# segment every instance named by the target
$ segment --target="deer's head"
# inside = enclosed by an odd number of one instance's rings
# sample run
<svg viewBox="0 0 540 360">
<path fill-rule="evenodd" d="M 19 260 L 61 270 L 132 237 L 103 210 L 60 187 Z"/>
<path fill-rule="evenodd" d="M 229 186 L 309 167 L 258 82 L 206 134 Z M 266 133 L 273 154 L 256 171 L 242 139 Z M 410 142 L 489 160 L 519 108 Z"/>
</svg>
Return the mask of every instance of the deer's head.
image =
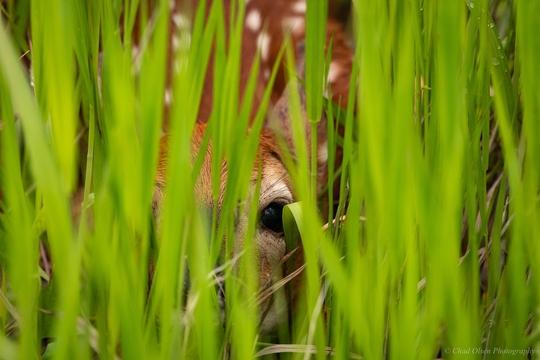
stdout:
<svg viewBox="0 0 540 360">
<path fill-rule="evenodd" d="M 280 94 L 273 97 L 273 104 L 266 125 L 261 134 L 255 162 L 250 175 L 248 196 L 258 196 L 256 203 L 257 222 L 254 237 L 258 270 L 259 285 L 262 289 L 271 285 L 276 278 L 282 277 L 283 261 L 287 253 L 282 218 L 283 207 L 295 201 L 295 196 L 290 177 L 282 157 L 282 149 L 277 145 L 276 137 L 284 138 L 284 144 L 292 145 L 288 101 L 288 89 L 283 90 L 284 84 L 279 85 L 279 78 L 274 90 Z M 305 9 L 305 1 L 276 0 L 272 2 L 257 0 L 247 2 L 245 16 L 245 26 L 243 37 L 241 80 L 240 88 L 242 95 L 253 60 L 258 53 L 261 57 L 261 67 L 254 99 L 254 107 L 260 106 L 262 92 L 265 87 L 278 50 L 287 32 L 291 35 L 294 45 L 303 44 Z M 192 147 L 193 159 L 202 154 L 203 163 L 194 190 L 199 207 L 219 217 L 223 203 L 223 196 L 214 197 L 212 162 L 214 155 L 211 142 L 207 147 L 202 140 L 207 127 L 205 121 L 211 111 L 212 73 L 206 79 L 198 117 L 200 121 L 196 124 L 192 139 Z M 352 55 L 339 25 L 329 20 L 328 31 L 328 39 L 332 38 L 334 51 L 340 58 L 334 59 L 330 65 L 328 77 L 328 85 L 336 100 L 342 100 L 346 98 Z M 268 330 L 273 328 L 287 309 L 276 307 L 269 296 L 261 305 L 262 328 Z M 248 225 L 249 214 L 247 209 L 240 207 L 235 214 L 235 231 L 234 252 L 240 252 Z M 319 175 L 323 178 L 327 160 L 325 125 L 324 121 L 319 124 L 317 155 Z M 226 190 L 229 163 L 223 163 L 219 174 L 221 194 Z M 158 175 L 158 186 L 164 188 L 166 161 L 162 160 Z M 297 63 L 303 63 L 302 45 L 296 47 Z M 310 144 L 310 127 L 305 118 L 307 143 Z M 256 191 L 260 177 L 260 191 Z M 300 90 L 300 99 L 305 98 Z"/>
</svg>

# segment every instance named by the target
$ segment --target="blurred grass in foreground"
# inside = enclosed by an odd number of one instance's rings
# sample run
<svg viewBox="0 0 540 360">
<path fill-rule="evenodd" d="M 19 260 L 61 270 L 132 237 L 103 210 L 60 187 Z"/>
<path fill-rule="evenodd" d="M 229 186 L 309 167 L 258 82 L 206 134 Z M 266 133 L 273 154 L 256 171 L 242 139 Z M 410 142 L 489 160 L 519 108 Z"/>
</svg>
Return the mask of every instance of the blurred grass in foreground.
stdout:
<svg viewBox="0 0 540 360">
<path fill-rule="evenodd" d="M 238 102 L 241 21 L 234 20 L 229 40 L 225 39 L 222 4 L 214 2 L 205 21 L 199 8 L 192 29 L 180 32 L 170 125 L 168 178 L 158 232 L 151 207 L 163 114 L 169 10 L 166 1 L 160 1 L 154 13 L 140 17 L 144 47 L 134 63 L 132 36 L 139 1 L 1 1 L 0 55 L 0 358 L 196 358 L 248 358 L 278 353 L 287 358 L 386 358 L 539 357 L 540 263 L 540 100 L 538 88 L 540 0 L 410 1 L 354 1 L 352 23 L 357 55 L 351 79 L 351 108 L 338 109 L 322 101 L 325 7 L 315 1 L 308 1 L 306 80 L 309 119 L 315 124 L 324 110 L 329 118 L 340 117 L 347 126 L 343 137 L 329 136 L 330 157 L 339 142 L 345 151 L 339 179 L 341 191 L 337 215 L 346 217 L 324 232 L 320 225 L 335 214 L 318 216 L 307 148 L 313 145 L 296 141 L 298 159 L 290 169 L 300 205 L 290 209 L 299 229 L 305 252 L 305 292 L 289 323 L 273 339 L 258 335 L 254 246 L 247 237 L 238 269 L 225 269 L 227 292 L 226 323 L 222 325 L 211 273 L 221 249 L 231 250 L 234 231 L 234 210 L 245 197 L 259 133 L 270 100 L 268 91 L 251 130 L 246 133 L 252 101 L 250 93 Z M 207 133 L 214 146 L 214 169 L 225 159 L 230 165 L 223 214 L 228 214 L 208 232 L 192 192 L 199 162 L 191 164 L 190 143 L 211 46 L 216 41 L 214 108 Z M 291 93 L 292 122 L 299 125 L 299 98 Z M 183 294 L 186 263 L 190 269 L 191 290 L 186 299 Z M 69 214 L 74 196 L 80 207 L 79 221 Z M 251 211 L 249 234 L 255 227 L 256 213 Z M 238 3 L 238 19 L 243 18 L 243 2 Z M 246 87 L 254 92 L 255 75 Z M 284 52 L 292 70 L 290 54 Z"/>
</svg>

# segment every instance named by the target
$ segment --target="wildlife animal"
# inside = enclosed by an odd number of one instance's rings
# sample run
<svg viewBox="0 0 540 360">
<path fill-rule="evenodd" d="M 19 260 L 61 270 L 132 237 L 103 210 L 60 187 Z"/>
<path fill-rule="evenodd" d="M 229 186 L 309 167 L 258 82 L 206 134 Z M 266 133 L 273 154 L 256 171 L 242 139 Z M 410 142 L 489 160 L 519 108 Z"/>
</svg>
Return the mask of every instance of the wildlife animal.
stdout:
<svg viewBox="0 0 540 360">
<path fill-rule="evenodd" d="M 276 139 L 277 135 L 290 139 L 287 95 L 286 97 L 287 78 L 285 67 L 281 66 L 272 89 L 272 102 L 267 121 L 278 122 L 277 128 L 284 129 L 280 135 L 275 133 L 274 127 L 266 126 L 262 129 L 256 163 L 251 176 L 252 193 L 257 183 L 258 174 L 261 170 L 260 195 L 258 202 L 258 223 L 256 227 L 255 238 L 260 288 L 271 286 L 275 274 L 279 272 L 286 249 L 282 220 L 282 207 L 295 201 L 295 194 Z M 306 28 L 307 0 L 246 0 L 241 54 L 240 97 L 244 94 L 250 71 L 255 58 L 260 55 L 260 65 L 253 103 L 255 111 L 260 105 L 263 93 L 268 84 L 271 72 L 285 39 L 290 36 L 298 65 L 304 63 L 304 40 Z M 210 208 L 217 207 L 217 215 L 222 204 L 213 200 L 211 171 L 213 154 L 211 145 L 203 148 L 203 138 L 212 109 L 213 76 L 210 64 L 206 77 L 196 125 L 192 137 L 192 150 L 194 159 L 201 152 L 205 152 L 203 164 L 194 190 L 197 200 L 202 207 Z M 327 77 L 327 92 L 338 105 L 346 105 L 353 54 L 341 22 L 333 18 L 330 10 L 326 31 L 328 44 L 332 44 L 332 54 Z M 166 151 L 167 143 L 166 139 L 162 143 L 162 148 L 156 184 L 156 197 L 158 204 L 165 186 L 167 166 Z M 274 328 L 283 316 L 283 309 L 276 308 L 269 300 L 262 324 L 263 331 Z M 318 167 L 324 170 L 327 160 L 325 125 L 322 121 L 318 134 Z M 173 5 L 171 32 L 175 33 L 175 27 L 184 26 L 189 19 L 181 10 L 180 1 Z M 242 238 L 247 226 L 248 213 L 240 211 L 235 222 L 237 238 Z M 231 1 L 223 1 L 225 17 L 231 16 Z M 220 189 L 225 188 L 227 164 L 223 164 Z M 196 8 L 198 1 L 192 1 L 192 7 Z M 173 34 L 171 43 L 175 43 Z"/>
</svg>

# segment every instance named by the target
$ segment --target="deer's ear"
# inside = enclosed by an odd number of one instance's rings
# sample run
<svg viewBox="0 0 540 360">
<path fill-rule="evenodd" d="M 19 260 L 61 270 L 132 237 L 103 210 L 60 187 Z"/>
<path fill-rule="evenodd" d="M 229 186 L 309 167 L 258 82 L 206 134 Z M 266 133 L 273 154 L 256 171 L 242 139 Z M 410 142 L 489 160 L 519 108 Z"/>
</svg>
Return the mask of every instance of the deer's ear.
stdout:
<svg viewBox="0 0 540 360">
<path fill-rule="evenodd" d="M 293 85 L 298 83 L 295 81 L 289 83 L 278 100 L 271 109 L 269 113 L 267 125 L 277 138 L 283 139 L 287 149 L 293 158 L 296 156 L 293 138 L 293 127 L 291 114 L 292 110 L 290 104 L 291 98 L 297 95 L 300 100 L 300 117 L 303 125 L 308 155 L 311 159 L 311 148 L 312 130 L 310 121 L 308 119 L 306 108 L 306 96 L 302 86 Z M 320 192 L 323 189 L 327 182 L 328 149 L 327 136 L 326 132 L 327 128 L 327 121 L 324 114 L 317 126 L 317 153 L 316 155 L 318 167 L 318 188 Z M 292 91 L 296 91 L 296 94 L 291 94 Z"/>
</svg>

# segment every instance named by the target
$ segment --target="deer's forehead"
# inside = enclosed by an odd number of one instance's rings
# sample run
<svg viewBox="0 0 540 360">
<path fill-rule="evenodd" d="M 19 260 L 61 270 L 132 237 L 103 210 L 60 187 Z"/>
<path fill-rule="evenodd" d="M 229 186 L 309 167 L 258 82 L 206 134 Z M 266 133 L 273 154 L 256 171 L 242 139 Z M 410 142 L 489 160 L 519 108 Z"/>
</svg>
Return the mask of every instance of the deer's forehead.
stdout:
<svg viewBox="0 0 540 360">
<path fill-rule="evenodd" d="M 290 180 L 287 170 L 280 160 L 270 154 L 264 159 L 265 164 L 263 167 L 261 181 L 261 188 L 259 206 L 264 207 L 273 201 L 279 201 L 285 203 L 290 203 L 293 201 L 293 197 Z"/>
<path fill-rule="evenodd" d="M 255 164 L 248 175 L 250 178 L 249 185 L 251 188 L 249 192 L 250 196 L 255 190 L 257 182 L 260 176 L 260 195 L 259 204 L 263 206 L 277 199 L 287 203 L 292 201 L 292 195 L 289 177 L 287 172 L 281 161 L 273 154 L 264 149 L 259 149 L 259 155 Z M 225 162 L 221 162 L 219 178 L 213 175 L 212 156 L 212 150 L 210 146 L 205 150 L 205 157 L 194 189 L 197 200 L 203 205 L 209 206 L 213 204 L 221 207 L 227 184 L 227 180 L 229 175 L 229 165 Z M 213 195 L 216 184 L 214 183 L 216 179 L 219 179 L 219 194 L 217 204 L 215 204 Z M 259 169 L 261 172 L 259 177 Z"/>
</svg>

